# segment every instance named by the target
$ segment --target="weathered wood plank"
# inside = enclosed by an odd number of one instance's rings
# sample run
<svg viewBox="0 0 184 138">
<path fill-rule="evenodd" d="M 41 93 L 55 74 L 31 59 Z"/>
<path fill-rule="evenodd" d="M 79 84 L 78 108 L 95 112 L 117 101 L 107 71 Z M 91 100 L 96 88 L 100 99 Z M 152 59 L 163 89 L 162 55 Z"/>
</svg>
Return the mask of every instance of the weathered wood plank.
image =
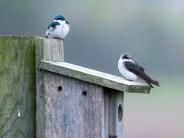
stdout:
<svg viewBox="0 0 184 138">
<path fill-rule="evenodd" d="M 124 93 L 116 91 L 115 91 L 111 89 L 106 88 L 105 90 L 104 88 L 105 97 L 105 101 L 106 103 L 104 107 L 105 112 L 104 117 L 105 115 L 105 135 L 106 133 L 105 138 L 123 138 L 123 105 Z"/>
<path fill-rule="evenodd" d="M 66 77 L 51 73 L 45 72 L 44 78 L 45 86 L 44 84 L 45 96 L 45 134 L 45 138 L 52 138 L 50 137 L 59 138 L 102 138 L 102 134 L 103 128 L 102 130 L 103 106 L 103 92 L 102 87 L 81 81 L 71 78 Z"/>
<path fill-rule="evenodd" d="M 35 85 L 36 85 L 35 80 L 35 38 L 31 37 L 27 37 L 5 36 L 0 36 L 0 138 L 35 138 L 35 128 L 36 124 L 35 119 L 35 95 L 36 90 Z"/>
<path fill-rule="evenodd" d="M 36 115 L 36 125 L 37 129 L 36 134 L 38 138 L 45 138 L 46 131 L 46 122 L 45 118 L 47 118 L 46 106 L 45 108 L 46 101 L 45 98 L 47 98 L 45 94 L 45 85 L 47 85 L 44 81 L 45 74 L 43 73 L 45 72 L 40 71 L 39 66 L 40 60 L 42 59 L 56 61 L 63 61 L 64 59 L 64 45 L 62 40 L 48 39 L 38 39 L 36 45 L 36 92 L 37 90 L 36 97 L 36 108 L 37 106 Z"/>
<path fill-rule="evenodd" d="M 144 93 L 149 93 L 150 91 L 150 86 L 144 83 L 135 82 L 131 82 L 124 79 L 123 78 L 108 74 L 94 70 L 82 67 L 64 62 L 60 62 L 46 61 L 42 60 L 40 63 L 40 69 L 50 71 L 56 73 L 74 78 L 88 82 L 106 87 L 116 90 L 124 92 Z"/>
<path fill-rule="evenodd" d="M 106 91 L 105 93 L 105 88 L 104 91 L 104 115 L 103 113 L 104 120 L 103 118 L 104 122 L 103 121 L 104 125 L 104 132 L 103 130 L 104 133 L 102 138 L 109 138 L 109 127 L 110 123 L 109 125 L 110 121 L 109 123 L 109 116 L 110 118 L 109 113 L 110 113 L 109 110 L 109 102 L 110 98 L 108 93 Z"/>
<path fill-rule="evenodd" d="M 109 137 L 115 137 L 117 138 L 116 128 L 117 126 L 116 127 L 117 113 L 117 109 L 116 105 L 117 107 L 116 102 L 116 93 L 112 94 L 110 91 L 106 91 L 109 95 L 109 129 L 108 127 L 109 133 Z"/>
</svg>

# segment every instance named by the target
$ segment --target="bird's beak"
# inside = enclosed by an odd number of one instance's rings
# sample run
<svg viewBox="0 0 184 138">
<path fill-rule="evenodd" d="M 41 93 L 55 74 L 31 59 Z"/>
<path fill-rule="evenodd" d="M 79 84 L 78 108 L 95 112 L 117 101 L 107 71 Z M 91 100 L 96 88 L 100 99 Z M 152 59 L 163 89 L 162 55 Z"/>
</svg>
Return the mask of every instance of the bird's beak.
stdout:
<svg viewBox="0 0 184 138">
<path fill-rule="evenodd" d="M 69 23 L 66 19 L 65 23 L 69 25 Z"/>
</svg>

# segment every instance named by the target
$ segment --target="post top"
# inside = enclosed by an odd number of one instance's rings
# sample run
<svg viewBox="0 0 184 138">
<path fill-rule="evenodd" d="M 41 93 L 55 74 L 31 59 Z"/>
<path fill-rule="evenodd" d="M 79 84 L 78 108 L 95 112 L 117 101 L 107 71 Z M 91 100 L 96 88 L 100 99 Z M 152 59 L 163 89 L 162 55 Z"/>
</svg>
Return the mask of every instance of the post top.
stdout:
<svg viewBox="0 0 184 138">
<path fill-rule="evenodd" d="M 150 91 L 150 86 L 146 85 L 148 84 L 138 82 L 134 82 L 128 81 L 120 77 L 108 74 L 94 70 L 87 68 L 86 68 L 79 66 L 64 62 L 60 62 L 46 61 L 42 60 L 40 63 L 40 69 L 48 71 L 59 74 L 77 79 L 87 82 L 102 86 L 113 89 L 119 91 L 123 92 L 142 93 L 149 93 Z"/>
</svg>

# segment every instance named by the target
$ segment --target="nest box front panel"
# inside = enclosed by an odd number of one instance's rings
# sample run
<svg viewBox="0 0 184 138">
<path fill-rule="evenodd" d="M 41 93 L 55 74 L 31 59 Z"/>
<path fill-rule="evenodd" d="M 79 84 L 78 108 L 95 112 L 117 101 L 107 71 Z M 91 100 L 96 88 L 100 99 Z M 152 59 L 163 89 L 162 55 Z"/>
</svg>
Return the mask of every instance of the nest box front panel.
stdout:
<svg viewBox="0 0 184 138">
<path fill-rule="evenodd" d="M 102 86 L 95 85 L 82 81 L 67 77 L 52 73 L 46 72 L 44 76 L 44 80 L 45 102 L 45 136 L 50 137 L 54 135 L 59 138 L 71 138 L 69 137 L 76 138 L 101 138 L 103 134 L 104 116 L 103 117 L 104 111 L 104 94 Z"/>
</svg>

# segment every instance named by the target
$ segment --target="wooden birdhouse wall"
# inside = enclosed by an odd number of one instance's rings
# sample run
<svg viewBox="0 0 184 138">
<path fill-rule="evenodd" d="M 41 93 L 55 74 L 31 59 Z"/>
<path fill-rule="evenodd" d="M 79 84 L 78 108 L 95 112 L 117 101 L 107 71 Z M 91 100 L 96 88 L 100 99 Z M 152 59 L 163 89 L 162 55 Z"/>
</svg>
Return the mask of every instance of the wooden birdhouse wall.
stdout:
<svg viewBox="0 0 184 138">
<path fill-rule="evenodd" d="M 92 84 L 87 82 L 49 72 L 44 72 L 44 82 L 43 89 L 45 97 L 44 98 L 45 105 L 44 109 L 45 117 L 44 124 L 45 122 L 45 134 L 44 134 L 46 138 L 55 137 L 68 138 L 72 137 L 73 138 L 95 138 L 118 137 L 122 138 L 123 132 L 123 121 L 122 117 L 123 97 L 123 92 L 114 91 L 111 89 L 105 88 L 101 86 Z M 118 113 L 118 107 L 121 108 Z M 119 118 L 117 117 L 119 112 Z"/>
</svg>

